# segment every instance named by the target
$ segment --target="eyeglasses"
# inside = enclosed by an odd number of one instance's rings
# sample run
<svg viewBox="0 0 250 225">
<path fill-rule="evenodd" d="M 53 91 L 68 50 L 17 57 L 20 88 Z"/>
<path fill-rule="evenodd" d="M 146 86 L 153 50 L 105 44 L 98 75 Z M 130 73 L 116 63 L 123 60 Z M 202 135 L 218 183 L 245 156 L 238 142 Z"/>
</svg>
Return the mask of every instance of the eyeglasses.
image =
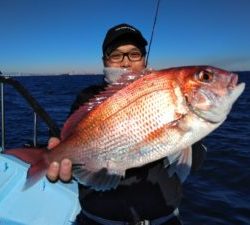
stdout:
<svg viewBox="0 0 250 225">
<path fill-rule="evenodd" d="M 132 50 L 132 51 L 125 53 L 117 51 L 112 52 L 111 54 L 107 56 L 107 58 L 110 62 L 115 63 L 119 63 L 123 61 L 125 56 L 127 56 L 129 60 L 133 62 L 138 61 L 140 61 L 141 60 L 143 55 L 142 54 L 140 51 L 136 50 Z"/>
</svg>

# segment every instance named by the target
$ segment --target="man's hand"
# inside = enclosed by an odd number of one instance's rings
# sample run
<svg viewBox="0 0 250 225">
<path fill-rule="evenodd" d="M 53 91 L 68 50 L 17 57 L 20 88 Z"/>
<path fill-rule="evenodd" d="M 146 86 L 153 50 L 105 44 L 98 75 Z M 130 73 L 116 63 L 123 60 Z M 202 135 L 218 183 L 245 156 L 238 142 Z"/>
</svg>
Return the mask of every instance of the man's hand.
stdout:
<svg viewBox="0 0 250 225">
<path fill-rule="evenodd" d="M 72 174 L 72 162 L 68 159 L 63 159 L 60 164 L 57 162 L 52 162 L 49 166 L 47 173 L 47 177 L 50 181 L 54 182 L 58 180 L 59 179 L 65 182 L 67 182 L 71 180 Z M 48 142 L 48 149 L 51 149 L 58 145 L 60 142 L 60 140 L 59 139 L 55 137 L 51 137 Z"/>
</svg>

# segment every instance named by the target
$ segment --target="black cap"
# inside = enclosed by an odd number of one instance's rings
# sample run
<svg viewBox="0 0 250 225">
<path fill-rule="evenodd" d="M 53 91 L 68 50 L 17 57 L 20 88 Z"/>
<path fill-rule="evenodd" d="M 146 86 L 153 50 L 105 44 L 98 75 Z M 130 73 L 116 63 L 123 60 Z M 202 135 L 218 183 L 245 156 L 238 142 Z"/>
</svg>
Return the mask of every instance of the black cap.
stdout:
<svg viewBox="0 0 250 225">
<path fill-rule="evenodd" d="M 128 44 L 132 44 L 139 48 L 144 56 L 146 53 L 145 45 L 146 47 L 147 43 L 146 39 L 144 38 L 139 30 L 132 26 L 124 23 L 125 24 L 120 24 L 109 29 L 107 33 L 103 42 L 102 48 L 103 52 L 103 56 L 108 55 L 115 49 L 120 46 L 123 45 Z"/>
</svg>

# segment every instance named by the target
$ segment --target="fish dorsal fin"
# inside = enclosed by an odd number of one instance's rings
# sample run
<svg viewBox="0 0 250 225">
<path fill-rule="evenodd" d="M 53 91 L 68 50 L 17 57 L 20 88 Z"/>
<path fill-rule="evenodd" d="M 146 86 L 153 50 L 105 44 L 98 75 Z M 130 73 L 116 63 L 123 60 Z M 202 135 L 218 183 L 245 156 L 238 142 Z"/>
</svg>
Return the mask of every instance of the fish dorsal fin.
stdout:
<svg viewBox="0 0 250 225">
<path fill-rule="evenodd" d="M 121 75 L 118 76 L 121 78 L 117 79 L 114 83 L 108 85 L 105 89 L 85 103 L 68 118 L 64 124 L 63 128 L 61 132 L 61 140 L 63 140 L 72 134 L 72 133 L 79 122 L 91 111 L 111 96 L 131 83 L 145 75 L 150 73 L 153 70 L 144 70 L 143 72 L 139 73 L 126 72 Z"/>
</svg>

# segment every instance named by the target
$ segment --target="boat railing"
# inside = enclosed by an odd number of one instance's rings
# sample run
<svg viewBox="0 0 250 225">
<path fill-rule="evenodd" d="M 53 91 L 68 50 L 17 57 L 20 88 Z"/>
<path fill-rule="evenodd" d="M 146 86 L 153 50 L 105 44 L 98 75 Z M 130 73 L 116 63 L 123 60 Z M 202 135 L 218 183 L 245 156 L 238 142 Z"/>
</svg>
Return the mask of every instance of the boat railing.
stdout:
<svg viewBox="0 0 250 225">
<path fill-rule="evenodd" d="M 39 103 L 20 82 L 16 80 L 12 77 L 5 75 L 3 75 L 0 71 L 0 85 L 1 91 L 0 89 L 1 99 L 1 145 L 0 152 L 5 150 L 5 104 L 4 97 L 5 99 L 4 86 L 6 84 L 11 86 L 24 98 L 31 107 L 32 108 L 34 113 L 33 124 L 33 146 L 37 146 L 37 120 L 38 116 L 43 120 L 48 127 L 50 131 L 51 135 L 58 137 L 59 137 L 60 131 L 60 130 L 57 125 L 52 119 L 49 115 Z"/>
</svg>

